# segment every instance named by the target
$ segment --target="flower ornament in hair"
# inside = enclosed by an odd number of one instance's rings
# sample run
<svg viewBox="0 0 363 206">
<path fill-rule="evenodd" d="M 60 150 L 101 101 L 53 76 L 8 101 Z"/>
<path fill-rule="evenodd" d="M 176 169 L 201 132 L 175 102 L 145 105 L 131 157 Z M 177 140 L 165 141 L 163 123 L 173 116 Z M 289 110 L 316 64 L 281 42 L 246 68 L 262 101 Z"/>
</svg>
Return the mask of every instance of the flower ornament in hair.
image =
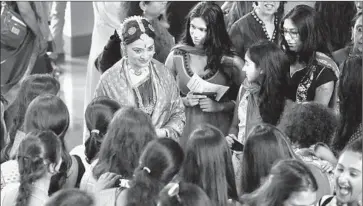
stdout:
<svg viewBox="0 0 363 206">
<path fill-rule="evenodd" d="M 142 34 L 141 33 L 140 39 L 144 40 L 146 38 L 147 34 L 146 33 L 145 34 L 146 30 L 143 23 L 142 24 L 142 20 L 146 20 L 148 22 L 148 28 L 152 31 L 154 32 L 155 31 L 151 24 L 150 23 L 147 19 L 141 16 L 133 16 L 126 18 L 121 25 L 121 27 L 120 28 L 116 30 L 118 35 L 123 43 L 125 39 L 124 35 L 134 35 L 137 31 L 138 29 L 140 30 Z M 138 27 L 139 28 L 133 26 L 127 29 L 127 32 L 126 29 L 126 25 L 132 21 L 136 21 L 138 25 Z"/>
<path fill-rule="evenodd" d="M 176 197 L 179 203 L 180 201 L 181 203 L 181 199 L 179 195 L 180 187 L 179 188 L 179 183 L 171 183 L 172 185 L 168 191 L 169 198 L 170 197 Z"/>
</svg>

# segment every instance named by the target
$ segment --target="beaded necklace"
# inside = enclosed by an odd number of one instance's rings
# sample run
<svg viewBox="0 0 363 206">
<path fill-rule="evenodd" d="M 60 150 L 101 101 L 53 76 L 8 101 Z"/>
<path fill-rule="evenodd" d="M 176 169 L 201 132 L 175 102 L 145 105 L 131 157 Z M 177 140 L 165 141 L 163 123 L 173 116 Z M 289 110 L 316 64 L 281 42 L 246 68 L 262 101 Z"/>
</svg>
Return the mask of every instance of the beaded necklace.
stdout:
<svg viewBox="0 0 363 206">
<path fill-rule="evenodd" d="M 277 30 L 276 28 L 278 27 L 278 19 L 275 14 L 274 18 L 274 22 L 275 28 L 273 33 L 272 38 L 270 38 L 266 28 L 265 24 L 257 15 L 254 9 L 251 14 L 254 18 L 261 26 L 264 32 L 267 39 L 273 42 L 275 41 Z"/>
</svg>

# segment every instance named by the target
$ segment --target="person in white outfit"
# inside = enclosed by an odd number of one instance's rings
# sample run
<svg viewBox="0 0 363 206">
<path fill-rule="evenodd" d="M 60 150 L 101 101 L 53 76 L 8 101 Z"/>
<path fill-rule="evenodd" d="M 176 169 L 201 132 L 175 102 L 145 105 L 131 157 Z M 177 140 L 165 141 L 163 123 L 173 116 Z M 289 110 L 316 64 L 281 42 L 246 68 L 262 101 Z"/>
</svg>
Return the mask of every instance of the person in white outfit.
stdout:
<svg viewBox="0 0 363 206">
<path fill-rule="evenodd" d="M 54 43 L 55 48 L 53 48 L 53 52 L 58 56 L 64 54 L 63 48 L 64 44 L 63 39 L 63 31 L 65 23 L 65 12 L 67 4 L 67 2 L 65 1 L 54 1 L 51 3 L 50 12 L 50 29 L 51 33 Z"/>
<path fill-rule="evenodd" d="M 95 89 L 98 82 L 100 78 L 101 73 L 97 71 L 95 65 L 95 61 L 98 56 L 103 50 L 108 41 L 110 36 L 114 33 L 115 29 L 119 28 L 123 20 L 126 16 L 126 12 L 122 12 L 124 6 L 122 5 L 126 2 L 93 2 L 94 18 L 94 26 L 92 36 L 92 40 L 90 52 L 88 61 L 86 83 L 84 105 L 85 109 L 93 98 Z M 83 142 L 85 142 L 87 130 L 85 128 L 83 138 Z"/>
</svg>

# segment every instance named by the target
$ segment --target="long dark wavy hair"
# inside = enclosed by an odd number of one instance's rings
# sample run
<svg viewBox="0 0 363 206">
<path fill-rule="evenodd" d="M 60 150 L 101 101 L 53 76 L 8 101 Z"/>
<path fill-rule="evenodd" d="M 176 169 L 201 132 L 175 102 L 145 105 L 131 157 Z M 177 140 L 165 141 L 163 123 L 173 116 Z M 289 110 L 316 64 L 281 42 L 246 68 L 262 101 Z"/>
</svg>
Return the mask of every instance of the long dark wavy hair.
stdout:
<svg viewBox="0 0 363 206">
<path fill-rule="evenodd" d="M 202 125 L 192 132 L 186 146 L 184 166 L 183 164 L 180 174 L 182 180 L 188 182 L 193 183 L 201 187 L 207 194 L 212 201 L 213 205 L 228 206 L 227 202 L 229 198 L 237 201 L 237 194 L 234 171 L 232 163 L 231 151 L 230 150 L 221 131 L 213 126 L 209 125 Z"/>
<path fill-rule="evenodd" d="M 281 38 L 281 47 L 286 53 L 289 57 L 291 64 L 295 63 L 297 59 L 298 60 L 308 65 L 312 63 L 315 58 L 315 52 L 319 51 L 331 57 L 331 51 L 328 47 L 327 42 L 322 30 L 322 23 L 316 11 L 311 7 L 307 5 L 298 5 L 288 12 L 284 17 L 281 22 L 280 30 Z M 284 21 L 289 18 L 294 24 L 297 28 L 299 37 L 302 44 L 299 51 L 295 52 L 290 50 L 288 45 L 285 39 L 283 29 Z"/>
<path fill-rule="evenodd" d="M 336 152 L 340 152 L 348 142 L 350 138 L 362 123 L 362 60 L 362 56 L 356 56 L 350 57 L 343 63 L 343 68 L 339 80 L 339 87 L 338 91 L 340 110 L 340 122 L 338 130 L 336 136 L 332 139 L 331 146 Z"/>
<path fill-rule="evenodd" d="M 178 173 L 183 161 L 184 155 L 183 151 L 179 144 L 170 138 L 161 138 L 151 141 L 146 147 L 139 160 L 140 164 L 134 171 L 134 175 L 127 193 L 126 201 L 128 205 L 147 206 L 156 205 L 159 193 L 164 186 L 171 181 L 174 176 Z"/>
<path fill-rule="evenodd" d="M 50 75 L 46 74 L 34 74 L 29 76 L 23 81 L 17 94 L 14 101 L 9 105 L 4 114 L 4 118 L 8 133 L 9 133 L 9 141 L 4 148 L 1 153 L 1 163 L 12 158 L 9 156 L 18 130 L 22 131 L 24 130 L 23 126 L 24 118 L 26 111 L 31 101 L 38 96 L 44 94 L 52 94 L 57 95 L 60 89 L 60 83 L 55 78 Z"/>
<path fill-rule="evenodd" d="M 351 33 L 351 27 L 355 25 L 349 25 L 354 16 L 356 12 L 356 7 L 353 1 L 340 1 L 342 2 L 336 1 L 332 2 L 322 1 L 317 1 L 315 4 L 315 9 L 319 17 L 324 24 L 322 24 L 322 29 L 327 40 L 329 40 L 332 47 L 332 52 L 342 48 L 347 45 L 350 41 Z"/>
<path fill-rule="evenodd" d="M 260 124 L 253 128 L 248 136 L 244 146 L 243 154 L 241 164 L 242 169 L 241 178 L 241 186 L 240 184 L 242 194 L 251 193 L 261 185 L 262 179 L 267 177 L 273 164 L 282 159 L 286 159 L 297 158 L 293 151 L 286 135 L 274 126 L 269 124 Z"/>
<path fill-rule="evenodd" d="M 251 206 L 271 206 L 284 205 L 284 202 L 290 197 L 292 193 L 296 192 L 305 191 L 310 191 L 314 192 L 317 191 L 318 187 L 316 180 L 314 176 L 308 167 L 300 160 L 287 159 L 289 160 L 281 160 L 276 164 L 272 168 L 266 181 L 256 190 L 250 194 L 245 194 L 241 199 L 244 204 Z"/>
<path fill-rule="evenodd" d="M 288 86 L 288 78 L 290 67 L 290 63 L 288 58 L 286 54 L 275 44 L 267 40 L 263 40 L 251 46 L 247 51 L 246 55 L 255 63 L 256 67 L 263 71 L 259 82 L 261 87 L 259 94 L 259 111 L 262 118 L 263 122 L 268 123 L 275 125 L 277 124 L 284 109 L 286 97 L 285 91 Z"/>
<path fill-rule="evenodd" d="M 147 143 L 157 138 L 156 132 L 149 116 L 139 109 L 131 107 L 124 107 L 115 113 L 113 118 L 108 126 L 108 130 L 101 145 L 99 155 L 99 159 L 93 170 L 93 174 L 97 180 L 104 172 L 112 172 L 123 176 L 123 178 L 128 179 L 132 178 L 133 173 L 135 169 L 139 164 L 139 158 Z"/>
<path fill-rule="evenodd" d="M 204 42 L 204 49 L 206 53 L 207 57 L 207 64 L 205 68 L 214 71 L 221 70 L 221 61 L 223 55 L 232 55 L 236 54 L 232 50 L 232 43 L 226 29 L 223 13 L 220 7 L 216 4 L 212 2 L 200 2 L 192 9 L 188 15 L 185 28 L 186 28 L 184 33 L 181 39 L 181 43 L 191 46 L 195 46 L 191 38 L 189 30 L 190 28 L 190 23 L 193 18 L 202 18 L 206 23 L 207 27 L 207 31 L 206 38 Z M 222 70 L 221 71 L 227 74 L 229 73 Z"/>
<path fill-rule="evenodd" d="M 90 135 L 88 139 L 86 140 L 85 145 L 85 153 L 87 162 L 90 163 L 97 155 L 100 149 L 101 144 L 106 133 L 107 132 L 108 126 L 112 119 L 114 114 L 120 107 L 119 103 L 105 96 L 101 97 L 97 97 L 91 101 L 91 102 L 87 107 L 85 113 L 85 120 L 88 131 Z"/>
<path fill-rule="evenodd" d="M 19 191 L 16 200 L 16 206 L 28 206 L 31 194 L 32 194 L 32 184 L 36 181 L 45 176 L 47 172 L 51 172 L 49 170 L 49 166 L 52 165 L 55 172 L 58 164 L 61 158 L 61 143 L 59 139 L 52 131 L 37 131 L 37 130 L 27 134 L 26 138 L 21 142 L 19 147 L 17 159 L 18 165 L 19 165 L 20 181 Z"/>
<path fill-rule="evenodd" d="M 25 116 L 24 127 L 26 133 L 30 132 L 34 130 L 50 130 L 54 132 L 61 141 L 62 151 L 62 157 L 63 161 L 59 173 L 52 176 L 51 183 L 49 190 L 49 195 L 59 190 L 64 184 L 67 178 L 67 174 L 72 165 L 72 161 L 71 157 L 66 148 L 65 143 L 65 136 L 69 126 L 70 120 L 69 112 L 67 107 L 63 101 L 57 96 L 49 94 L 39 96 L 32 101 L 29 106 Z"/>
</svg>

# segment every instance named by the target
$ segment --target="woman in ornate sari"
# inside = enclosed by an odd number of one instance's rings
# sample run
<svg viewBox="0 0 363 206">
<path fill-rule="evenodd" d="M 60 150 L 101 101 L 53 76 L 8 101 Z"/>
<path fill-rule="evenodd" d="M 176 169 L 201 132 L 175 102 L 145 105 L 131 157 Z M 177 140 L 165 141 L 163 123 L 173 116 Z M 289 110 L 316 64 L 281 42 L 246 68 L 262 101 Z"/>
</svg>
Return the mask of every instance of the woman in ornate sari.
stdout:
<svg viewBox="0 0 363 206">
<path fill-rule="evenodd" d="M 140 16 L 134 16 L 126 19 L 117 32 L 121 39 L 121 46 L 124 57 L 102 75 L 95 92 L 95 96 L 107 96 L 119 102 L 121 106 L 133 106 L 139 108 L 150 116 L 155 127 L 158 137 L 169 137 L 178 140 L 185 123 L 184 107 L 177 88 L 174 78 L 165 66 L 153 58 L 155 51 L 154 41 L 155 37 L 154 29 L 148 20 Z"/>
</svg>

